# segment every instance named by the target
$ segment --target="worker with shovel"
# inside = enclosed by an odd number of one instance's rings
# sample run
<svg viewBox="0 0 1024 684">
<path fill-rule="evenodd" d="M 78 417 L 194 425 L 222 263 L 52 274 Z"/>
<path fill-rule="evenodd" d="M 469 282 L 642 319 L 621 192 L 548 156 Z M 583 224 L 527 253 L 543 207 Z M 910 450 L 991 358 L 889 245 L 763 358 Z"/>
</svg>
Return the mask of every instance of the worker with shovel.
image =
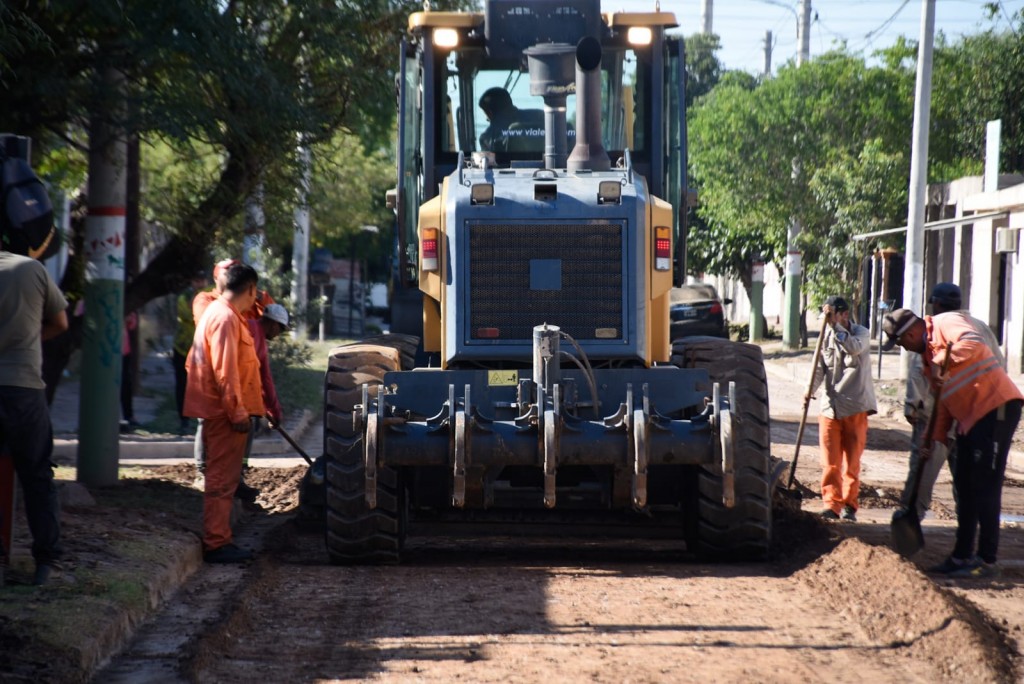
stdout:
<svg viewBox="0 0 1024 684">
<path fill-rule="evenodd" d="M 898 309 L 885 315 L 882 328 L 889 339 L 882 349 L 896 345 L 921 355 L 926 375 L 937 392 L 935 419 L 919 450 L 922 461 L 930 458 L 937 444 L 945 445 L 954 420 L 956 421 L 956 458 L 953 475 L 958 496 L 956 541 L 951 556 L 930 571 L 954 577 L 979 578 L 996 576 L 1002 486 L 1011 439 L 1020 419 L 1024 396 L 1007 374 L 967 314 L 956 311 L 920 318 L 908 309 Z"/>
<path fill-rule="evenodd" d="M 933 406 L 932 388 L 923 370 L 923 362 L 919 354 L 911 354 L 904 405 L 904 415 L 912 427 L 910 459 L 907 479 L 900 499 L 901 507 L 894 513 L 894 517 L 901 517 L 907 514 L 913 494 L 917 493 L 914 506 L 918 521 L 923 520 L 930 505 L 935 484 L 943 466 L 948 460 L 952 472 L 955 461 L 955 442 L 949 444 L 948 449 L 940 443 L 932 445 L 931 457 L 923 463 L 919 457 L 918 446 L 922 441 Z M 982 336 L 1002 368 L 1006 367 L 1005 360 L 994 333 L 986 323 L 962 310 L 962 294 L 958 285 L 948 282 L 942 282 L 935 285 L 928 299 L 933 316 L 949 312 L 957 312 L 973 325 L 978 334 Z M 916 488 L 918 468 L 924 468 L 920 481 Z"/>
<path fill-rule="evenodd" d="M 852 322 L 849 307 L 845 299 L 839 296 L 830 296 L 823 307 L 824 322 L 821 356 L 813 370 L 809 394 L 804 401 L 824 382 L 824 391 L 820 400 L 819 433 L 822 469 L 821 492 L 823 503 L 822 517 L 827 520 L 846 520 L 855 522 L 858 508 L 861 456 L 866 444 L 868 416 L 878 412 L 870 369 L 870 334 L 868 329 Z"/>
</svg>

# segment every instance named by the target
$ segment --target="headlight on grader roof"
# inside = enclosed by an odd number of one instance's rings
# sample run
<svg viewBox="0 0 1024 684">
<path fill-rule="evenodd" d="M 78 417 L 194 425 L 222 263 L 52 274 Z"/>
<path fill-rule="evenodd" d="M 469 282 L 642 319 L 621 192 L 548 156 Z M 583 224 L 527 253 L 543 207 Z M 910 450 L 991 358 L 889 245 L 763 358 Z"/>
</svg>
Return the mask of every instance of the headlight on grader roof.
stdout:
<svg viewBox="0 0 1024 684">
<path fill-rule="evenodd" d="M 494 188 L 493 184 L 486 183 L 472 184 L 471 193 L 471 203 L 474 205 L 494 205 Z"/>
<path fill-rule="evenodd" d="M 437 47 L 449 49 L 457 47 L 459 43 L 459 36 L 457 30 L 450 28 L 435 28 L 432 35 L 434 44 Z"/>
<path fill-rule="evenodd" d="M 635 46 L 643 46 L 650 45 L 652 41 L 652 31 L 649 27 L 639 26 L 633 26 L 628 28 L 627 37 L 628 43 Z"/>
<path fill-rule="evenodd" d="M 621 183 L 618 181 L 603 181 L 599 183 L 598 200 L 598 204 L 619 204 L 621 200 Z"/>
</svg>

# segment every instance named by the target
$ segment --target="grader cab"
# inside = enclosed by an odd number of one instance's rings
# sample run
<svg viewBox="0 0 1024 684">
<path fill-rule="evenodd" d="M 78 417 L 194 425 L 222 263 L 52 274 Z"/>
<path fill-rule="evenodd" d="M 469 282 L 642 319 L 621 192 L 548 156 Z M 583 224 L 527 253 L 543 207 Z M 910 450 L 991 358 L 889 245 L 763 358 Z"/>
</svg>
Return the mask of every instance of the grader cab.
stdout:
<svg viewBox="0 0 1024 684">
<path fill-rule="evenodd" d="M 757 346 L 710 338 L 670 339 L 669 293 L 685 273 L 686 160 L 683 41 L 666 33 L 677 22 L 670 12 L 600 14 L 599 0 L 489 0 L 483 13 L 422 11 L 411 16 L 398 79 L 398 186 L 388 197 L 397 214 L 397 259 L 390 334 L 333 349 L 326 380 L 324 456 L 312 466 L 305 498 L 323 507 L 328 555 L 336 563 L 398 562 L 408 532 L 455 523 L 492 524 L 505 533 L 561 525 L 611 534 L 670 536 L 705 558 L 764 558 L 771 548 L 771 516 L 768 399 L 761 353 Z M 488 120 L 478 102 L 485 91 L 498 87 L 508 92 L 517 111 L 543 112 L 543 127 Z M 513 142 L 487 150 L 480 143 L 496 134 Z"/>
</svg>

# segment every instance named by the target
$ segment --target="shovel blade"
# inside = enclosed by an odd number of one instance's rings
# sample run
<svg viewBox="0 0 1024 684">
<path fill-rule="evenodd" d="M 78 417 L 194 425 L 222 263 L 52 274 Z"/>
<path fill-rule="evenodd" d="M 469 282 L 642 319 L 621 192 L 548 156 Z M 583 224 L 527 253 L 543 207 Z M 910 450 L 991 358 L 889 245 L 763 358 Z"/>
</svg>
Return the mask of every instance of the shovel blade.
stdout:
<svg viewBox="0 0 1024 684">
<path fill-rule="evenodd" d="M 921 524 L 914 512 L 908 512 L 902 516 L 894 515 L 891 524 L 891 539 L 893 549 L 902 556 L 909 557 L 921 550 L 925 545 Z"/>
</svg>

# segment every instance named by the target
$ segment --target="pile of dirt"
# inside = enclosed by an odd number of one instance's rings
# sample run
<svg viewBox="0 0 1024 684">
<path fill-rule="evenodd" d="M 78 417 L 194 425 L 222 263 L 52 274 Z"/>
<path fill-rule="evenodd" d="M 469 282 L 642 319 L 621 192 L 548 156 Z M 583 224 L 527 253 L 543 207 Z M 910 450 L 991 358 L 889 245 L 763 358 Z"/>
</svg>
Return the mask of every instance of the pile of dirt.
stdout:
<svg viewBox="0 0 1024 684">
<path fill-rule="evenodd" d="M 267 513 L 281 513 L 294 510 L 298 507 L 299 484 L 307 469 L 305 465 L 289 468 L 249 468 L 244 476 L 245 483 L 261 491 L 256 501 L 259 508 Z M 177 484 L 191 486 L 198 474 L 196 468 L 190 464 L 160 466 L 145 469 L 154 477 Z"/>
<path fill-rule="evenodd" d="M 920 572 L 915 565 L 885 547 L 871 546 L 851 537 L 842 542 L 831 552 L 794 575 L 826 599 L 836 612 L 852 623 L 859 624 L 880 648 L 905 649 L 908 657 L 933 663 L 946 681 L 1019 681 L 1011 660 L 1012 648 L 1004 635 L 972 604 L 936 585 Z"/>
</svg>

